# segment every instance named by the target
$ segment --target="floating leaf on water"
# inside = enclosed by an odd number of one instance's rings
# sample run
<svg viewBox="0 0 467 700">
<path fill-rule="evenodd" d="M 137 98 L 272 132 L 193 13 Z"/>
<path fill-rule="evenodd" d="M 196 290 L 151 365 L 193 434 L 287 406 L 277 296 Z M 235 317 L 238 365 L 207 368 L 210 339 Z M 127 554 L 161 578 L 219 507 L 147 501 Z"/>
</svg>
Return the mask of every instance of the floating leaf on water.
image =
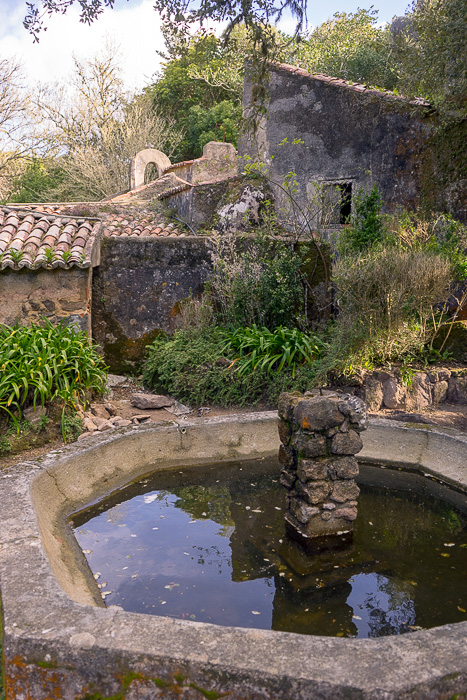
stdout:
<svg viewBox="0 0 467 700">
<path fill-rule="evenodd" d="M 455 546 L 455 543 L 444 543 L 444 546 L 447 547 L 451 547 Z"/>
<path fill-rule="evenodd" d="M 281 508 L 276 506 L 275 505 L 275 509 L 279 511 L 281 511 Z"/>
<path fill-rule="evenodd" d="M 206 518 L 207 514 L 206 512 L 202 512 L 201 514 L 204 518 L 205 516 Z"/>
<path fill-rule="evenodd" d="M 103 599 L 104 598 L 109 595 L 112 594 L 112 591 L 108 591 L 104 592 L 101 591 L 101 595 Z"/>
<path fill-rule="evenodd" d="M 164 588 L 170 590 L 174 590 L 172 589 L 180 586 L 180 584 L 178 583 L 171 583 L 169 584 L 164 586 Z"/>
<path fill-rule="evenodd" d="M 166 601 L 160 601 L 161 606 L 162 605 L 165 605 L 166 603 Z"/>
<path fill-rule="evenodd" d="M 191 555 L 187 552 L 183 552 L 184 555 L 189 556 Z"/>
<path fill-rule="evenodd" d="M 251 612 L 253 613 L 251 614 L 258 615 L 262 614 L 258 611 L 252 610 Z"/>
<path fill-rule="evenodd" d="M 196 615 L 194 614 L 190 614 L 189 617 L 189 619 L 194 620 L 196 620 Z"/>
<path fill-rule="evenodd" d="M 88 549 L 84 550 L 82 550 L 84 554 L 92 554 L 92 550 Z"/>
<path fill-rule="evenodd" d="M 254 513 L 261 513 L 263 512 L 259 509 L 255 509 L 251 511 Z"/>
<path fill-rule="evenodd" d="M 125 567 L 124 566 L 122 570 L 126 570 L 130 567 L 126 566 Z"/>
<path fill-rule="evenodd" d="M 137 536 L 136 534 L 131 534 L 130 536 L 134 538 L 138 537 Z"/>
<path fill-rule="evenodd" d="M 192 524 L 197 522 L 197 520 L 193 520 L 189 521 L 189 524 Z"/>
<path fill-rule="evenodd" d="M 157 530 L 160 528 L 156 527 L 153 527 L 152 530 Z"/>
<path fill-rule="evenodd" d="M 373 526 L 373 523 L 370 521 L 367 523 L 372 526 Z"/>
<path fill-rule="evenodd" d="M 459 606 L 457 606 L 457 609 L 461 612 L 465 613 L 466 611 L 465 609 Z"/>
<path fill-rule="evenodd" d="M 344 632 L 339 632 L 335 635 L 338 637 L 344 637 Z"/>
<path fill-rule="evenodd" d="M 100 572 L 96 572 L 95 574 L 94 572 L 94 576 L 93 574 L 95 580 L 97 580 L 101 575 L 101 573 Z"/>
<path fill-rule="evenodd" d="M 460 547 L 463 548 L 467 548 L 467 543 L 463 543 L 465 544 L 461 544 Z"/>
<path fill-rule="evenodd" d="M 363 619 L 361 617 L 357 615 L 353 615 L 352 618 L 352 619 L 361 620 Z"/>
<path fill-rule="evenodd" d="M 245 506 L 246 511 L 247 510 L 250 510 L 252 508 L 249 506 Z"/>
<path fill-rule="evenodd" d="M 445 557 L 450 557 L 450 554 L 448 553 L 443 553 L 445 552 L 439 554 L 442 556 Z"/>
</svg>

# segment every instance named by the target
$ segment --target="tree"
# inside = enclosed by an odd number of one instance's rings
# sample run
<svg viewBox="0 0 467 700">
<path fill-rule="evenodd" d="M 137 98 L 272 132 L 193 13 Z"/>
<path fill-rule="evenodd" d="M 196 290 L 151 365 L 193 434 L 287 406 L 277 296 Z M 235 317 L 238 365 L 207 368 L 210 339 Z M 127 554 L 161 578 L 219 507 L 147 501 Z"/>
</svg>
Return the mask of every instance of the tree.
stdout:
<svg viewBox="0 0 467 700">
<path fill-rule="evenodd" d="M 395 31 L 395 41 L 400 73 L 400 89 L 406 94 L 426 97 L 449 120 L 461 121 L 467 118 L 467 56 L 466 43 L 467 5 L 464 0 L 419 0 L 413 4 L 412 9 L 399 31 Z"/>
<path fill-rule="evenodd" d="M 184 41 L 177 41 L 178 37 L 166 32 L 166 40 L 169 53 L 155 82 L 146 89 L 146 94 L 151 97 L 157 109 L 174 120 L 185 135 L 175 156 L 182 160 L 201 156 L 203 145 L 214 138 L 226 140 L 236 144 L 242 109 L 243 66 L 248 48 L 244 30 L 238 28 L 232 33 L 230 45 L 225 46 L 221 39 L 210 33 L 198 33 Z M 201 135 L 210 132 L 206 139 Z"/>
<path fill-rule="evenodd" d="M 110 45 L 99 55 L 85 62 L 75 58 L 74 78 L 69 82 L 71 86 L 57 85 L 42 89 L 37 101 L 46 125 L 46 135 L 56 154 L 55 166 L 59 166 L 60 176 L 54 186 L 43 191 L 43 199 L 68 200 L 98 200 L 127 189 L 130 159 L 140 150 L 147 147 L 157 148 L 171 156 L 181 137 L 174 128 L 172 120 L 163 118 L 146 95 L 134 96 L 124 92 L 116 50 Z"/>
<path fill-rule="evenodd" d="M 361 82 L 392 90 L 397 85 L 397 73 L 391 36 L 388 28 L 381 28 L 377 26 L 378 11 L 358 9 L 356 13 L 335 13 L 332 18 L 317 27 L 299 43 L 292 46 L 290 61 L 303 67 L 310 71 L 344 79 Z"/>
<path fill-rule="evenodd" d="M 0 62 L 0 199 L 6 199 L 11 191 L 12 181 L 24 167 L 24 162 L 40 145 L 40 141 L 33 132 L 33 120 L 32 105 L 25 84 L 21 65 L 13 58 L 2 58 Z"/>
<path fill-rule="evenodd" d="M 160 14 L 167 25 L 174 27 L 180 36 L 187 36 L 193 23 L 202 25 L 207 21 L 227 23 L 227 35 L 237 26 L 243 24 L 251 30 L 254 41 L 262 47 L 263 52 L 267 54 L 270 37 L 267 27 L 280 20 L 286 10 L 296 19 L 296 33 L 301 32 L 306 18 L 306 0 L 156 0 L 154 7 Z M 45 18 L 55 13 L 65 13 L 70 6 L 79 5 L 81 11 L 80 21 L 88 24 L 93 22 L 106 7 L 113 7 L 115 0 L 39 0 L 39 5 L 32 0 L 27 3 L 28 11 L 24 21 L 25 26 L 37 41 L 45 23 Z"/>
</svg>

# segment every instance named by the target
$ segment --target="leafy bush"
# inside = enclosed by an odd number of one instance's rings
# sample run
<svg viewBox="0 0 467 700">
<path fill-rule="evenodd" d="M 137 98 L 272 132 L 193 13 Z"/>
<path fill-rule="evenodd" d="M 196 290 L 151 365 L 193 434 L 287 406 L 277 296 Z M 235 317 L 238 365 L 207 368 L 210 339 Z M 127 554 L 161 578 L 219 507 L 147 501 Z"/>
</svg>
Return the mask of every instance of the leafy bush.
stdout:
<svg viewBox="0 0 467 700">
<path fill-rule="evenodd" d="M 374 248 L 363 255 L 346 257 L 339 260 L 334 269 L 334 279 L 336 284 L 339 313 L 337 324 L 341 356 L 343 347 L 347 346 L 347 353 L 357 353 L 361 362 L 370 360 L 382 362 L 401 358 L 408 352 L 418 352 L 428 339 L 428 323 L 433 307 L 445 299 L 451 279 L 451 267 L 449 261 L 442 255 L 422 250 L 404 250 L 394 246 Z"/>
<path fill-rule="evenodd" d="M 223 406 L 248 406 L 263 401 L 273 406 L 281 392 L 295 389 L 301 391 L 311 387 L 313 379 L 313 369 L 309 365 L 297 367 L 293 378 L 291 370 L 284 367 L 281 372 L 269 372 L 265 369 L 258 368 L 253 372 L 241 375 L 231 357 L 225 357 L 225 332 L 218 329 L 202 330 L 191 328 L 176 331 L 172 337 L 160 337 L 150 346 L 143 373 L 143 383 L 151 388 L 168 392 L 180 400 L 193 405 L 213 404 Z"/>
<path fill-rule="evenodd" d="M 300 268 L 304 262 L 291 246 L 266 236 L 260 235 L 251 240 L 245 239 L 239 244 L 235 235 L 225 235 L 217 241 L 217 247 L 213 257 L 214 270 L 210 283 L 211 292 L 217 304 L 220 325 L 239 327 L 250 327 L 256 324 L 270 329 L 283 325 L 294 325 L 298 318 L 302 309 L 304 296 Z"/>
<path fill-rule="evenodd" d="M 369 192 L 361 189 L 357 191 L 354 200 L 354 205 L 350 224 L 342 233 L 340 237 L 339 246 L 342 253 L 350 252 L 359 253 L 363 252 L 378 242 L 382 241 L 384 229 L 383 217 L 381 213 L 382 201 L 381 196 L 375 184 Z"/>
<path fill-rule="evenodd" d="M 260 369 L 270 373 L 274 370 L 279 373 L 286 367 L 290 369 L 294 379 L 297 366 L 307 364 L 312 364 L 322 353 L 327 346 L 317 334 L 307 334 L 295 328 L 279 327 L 271 331 L 266 328 L 260 328 L 253 326 L 249 328 L 239 328 L 231 332 L 226 332 L 227 342 L 223 349 L 229 356 L 238 355 L 238 376 L 249 374 L 256 369 Z"/>
<path fill-rule="evenodd" d="M 0 412 L 18 424 L 23 409 L 30 405 L 44 405 L 59 400 L 66 406 L 75 407 L 80 402 L 85 400 L 86 392 L 90 390 L 103 393 L 106 386 L 106 370 L 103 361 L 89 341 L 84 332 L 78 332 L 62 323 L 54 327 L 49 321 L 45 321 L 43 326 L 35 325 L 25 327 L 0 325 Z"/>
</svg>

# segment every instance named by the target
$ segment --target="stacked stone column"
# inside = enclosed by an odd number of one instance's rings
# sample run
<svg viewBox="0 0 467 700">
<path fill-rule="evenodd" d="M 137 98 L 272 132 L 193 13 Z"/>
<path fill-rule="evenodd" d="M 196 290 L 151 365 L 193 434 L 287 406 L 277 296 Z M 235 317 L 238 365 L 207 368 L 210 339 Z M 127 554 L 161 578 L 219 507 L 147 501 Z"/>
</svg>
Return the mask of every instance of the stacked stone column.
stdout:
<svg viewBox="0 0 467 700">
<path fill-rule="evenodd" d="M 315 395 L 281 394 L 279 401 L 279 433 L 281 441 L 279 456 L 282 465 L 281 482 L 287 490 L 286 530 L 289 536 L 298 541 L 310 551 L 339 548 L 352 542 L 353 523 L 357 515 L 359 489 L 355 481 L 358 471 L 358 464 L 355 456 L 363 446 L 360 434 L 367 426 L 366 406 L 362 400 L 354 396 L 330 392 Z"/>
</svg>

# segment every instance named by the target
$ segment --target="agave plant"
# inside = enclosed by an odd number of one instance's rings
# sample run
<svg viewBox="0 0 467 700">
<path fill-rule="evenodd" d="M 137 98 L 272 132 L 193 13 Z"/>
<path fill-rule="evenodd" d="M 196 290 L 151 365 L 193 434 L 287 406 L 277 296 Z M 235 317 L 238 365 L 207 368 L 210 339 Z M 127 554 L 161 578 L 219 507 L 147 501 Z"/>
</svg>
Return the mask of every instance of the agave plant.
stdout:
<svg viewBox="0 0 467 700">
<path fill-rule="evenodd" d="M 97 353 L 84 332 L 78 332 L 62 323 L 55 327 L 46 319 L 43 326 L 34 325 L 27 327 L 0 325 L 0 416 L 2 412 L 17 425 L 22 413 L 22 409 L 30 405 L 43 405 L 58 400 L 62 401 L 64 406 L 76 407 L 78 403 L 84 401 L 87 390 L 92 389 L 102 394 L 106 386 L 106 369 L 102 359 Z"/>
<path fill-rule="evenodd" d="M 275 371 L 280 372 L 285 367 L 291 370 L 294 378 L 297 365 L 311 364 L 319 357 L 328 346 L 316 333 L 305 333 L 296 328 L 278 327 L 272 330 L 254 325 L 250 327 L 239 328 L 234 331 L 225 331 L 226 343 L 223 349 L 224 353 L 235 358 L 232 364 L 237 364 L 240 375 L 253 371 L 257 368 L 264 369 L 269 372 Z"/>
</svg>

